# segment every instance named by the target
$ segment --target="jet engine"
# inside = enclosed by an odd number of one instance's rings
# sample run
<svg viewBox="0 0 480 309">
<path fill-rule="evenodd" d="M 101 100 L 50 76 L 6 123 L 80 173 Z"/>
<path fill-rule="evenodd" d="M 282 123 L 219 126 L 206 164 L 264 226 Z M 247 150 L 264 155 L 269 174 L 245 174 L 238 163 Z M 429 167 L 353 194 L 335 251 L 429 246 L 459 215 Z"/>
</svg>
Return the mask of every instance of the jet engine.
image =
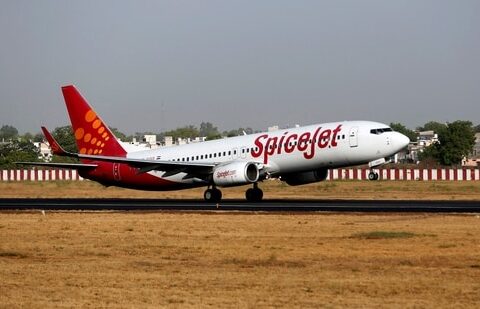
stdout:
<svg viewBox="0 0 480 309">
<path fill-rule="evenodd" d="M 230 186 L 241 185 L 258 182 L 260 176 L 260 172 L 256 164 L 252 162 L 245 162 L 239 161 L 237 162 L 233 162 L 217 166 L 213 172 L 213 181 L 215 185 L 223 187 Z"/>
<path fill-rule="evenodd" d="M 281 180 L 286 182 L 287 184 L 292 186 L 301 185 L 317 182 L 323 181 L 327 178 L 328 174 L 328 169 L 319 169 L 317 170 L 304 172 L 287 174 L 281 176 Z"/>
</svg>

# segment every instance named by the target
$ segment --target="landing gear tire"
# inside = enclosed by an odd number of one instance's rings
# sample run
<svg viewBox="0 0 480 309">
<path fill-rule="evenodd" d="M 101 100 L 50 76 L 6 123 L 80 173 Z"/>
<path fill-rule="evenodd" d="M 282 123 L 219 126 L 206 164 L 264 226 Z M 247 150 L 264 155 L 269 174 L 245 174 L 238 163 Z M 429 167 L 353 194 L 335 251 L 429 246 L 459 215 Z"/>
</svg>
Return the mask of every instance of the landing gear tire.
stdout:
<svg viewBox="0 0 480 309">
<path fill-rule="evenodd" d="M 248 202 L 260 202 L 263 198 L 263 192 L 261 189 L 257 188 L 250 188 L 246 191 L 245 196 Z"/>
<path fill-rule="evenodd" d="M 204 193 L 204 199 L 208 202 L 212 202 L 216 203 L 220 202 L 222 197 L 222 193 L 219 189 L 213 188 L 211 189 L 207 189 Z"/>
<path fill-rule="evenodd" d="M 380 179 L 379 178 L 379 174 L 372 171 L 368 174 L 368 179 L 372 181 Z"/>
</svg>

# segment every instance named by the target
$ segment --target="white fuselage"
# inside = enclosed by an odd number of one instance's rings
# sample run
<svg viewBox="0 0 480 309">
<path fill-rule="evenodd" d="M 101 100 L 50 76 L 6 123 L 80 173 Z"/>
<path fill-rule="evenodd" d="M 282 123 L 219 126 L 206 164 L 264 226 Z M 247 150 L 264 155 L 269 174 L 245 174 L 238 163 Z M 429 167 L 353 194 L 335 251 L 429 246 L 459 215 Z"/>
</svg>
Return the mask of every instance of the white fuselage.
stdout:
<svg viewBox="0 0 480 309">
<path fill-rule="evenodd" d="M 268 174 L 272 177 L 277 177 L 286 174 L 316 170 L 322 168 L 332 168 L 364 164 L 382 158 L 390 157 L 408 145 L 409 139 L 400 133 L 392 131 L 387 125 L 377 122 L 363 121 L 347 121 L 343 122 L 326 123 L 242 136 L 177 146 L 160 148 L 152 150 L 129 152 L 126 158 L 165 161 L 224 164 L 236 161 L 245 161 L 257 163 Z M 194 185 L 198 180 L 194 178 L 185 178 L 185 173 L 179 173 L 164 179 L 174 182 Z M 151 175 L 162 178 L 164 171 L 150 171 Z"/>
</svg>

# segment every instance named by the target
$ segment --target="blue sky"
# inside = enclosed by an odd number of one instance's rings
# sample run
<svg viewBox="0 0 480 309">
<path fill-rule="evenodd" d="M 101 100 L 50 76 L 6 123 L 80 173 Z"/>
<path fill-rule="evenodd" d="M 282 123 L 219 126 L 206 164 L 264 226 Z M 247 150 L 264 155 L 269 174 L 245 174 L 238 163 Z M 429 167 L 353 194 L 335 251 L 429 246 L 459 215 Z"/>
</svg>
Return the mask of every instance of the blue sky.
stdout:
<svg viewBox="0 0 480 309">
<path fill-rule="evenodd" d="M 283 126 L 355 119 L 403 123 L 412 128 L 431 120 L 446 122 L 460 119 L 480 123 L 480 1 L 165 1 L 15 1 L 0 1 L 0 124 L 12 124 L 22 132 L 38 132 L 41 125 L 52 128 L 69 123 L 59 87 L 74 83 L 108 124 L 128 134 L 140 131 L 160 131 L 209 120 L 223 130 L 244 127 L 262 129 L 274 124 Z"/>
</svg>

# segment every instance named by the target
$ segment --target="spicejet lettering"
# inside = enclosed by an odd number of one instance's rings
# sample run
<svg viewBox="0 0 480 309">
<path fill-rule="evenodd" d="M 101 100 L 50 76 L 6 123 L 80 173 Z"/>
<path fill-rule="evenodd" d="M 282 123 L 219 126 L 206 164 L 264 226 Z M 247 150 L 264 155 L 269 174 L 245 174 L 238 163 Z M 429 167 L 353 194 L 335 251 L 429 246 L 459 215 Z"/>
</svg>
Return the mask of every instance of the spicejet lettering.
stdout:
<svg viewBox="0 0 480 309">
<path fill-rule="evenodd" d="M 289 135 L 288 131 L 284 132 L 280 139 L 278 136 L 270 137 L 269 134 L 264 134 L 257 137 L 254 142 L 255 147 L 251 154 L 255 158 L 261 157 L 263 154 L 263 163 L 267 165 L 269 157 L 277 154 L 281 155 L 283 150 L 286 154 L 291 153 L 296 149 L 301 152 L 303 152 L 304 159 L 312 159 L 315 155 L 316 148 L 324 149 L 328 146 L 329 148 L 337 146 L 337 138 L 338 134 L 341 130 L 342 125 L 338 125 L 334 130 L 326 129 L 322 131 L 322 127 L 318 127 L 313 134 L 310 132 L 306 132 L 300 135 L 294 133 Z"/>
</svg>

